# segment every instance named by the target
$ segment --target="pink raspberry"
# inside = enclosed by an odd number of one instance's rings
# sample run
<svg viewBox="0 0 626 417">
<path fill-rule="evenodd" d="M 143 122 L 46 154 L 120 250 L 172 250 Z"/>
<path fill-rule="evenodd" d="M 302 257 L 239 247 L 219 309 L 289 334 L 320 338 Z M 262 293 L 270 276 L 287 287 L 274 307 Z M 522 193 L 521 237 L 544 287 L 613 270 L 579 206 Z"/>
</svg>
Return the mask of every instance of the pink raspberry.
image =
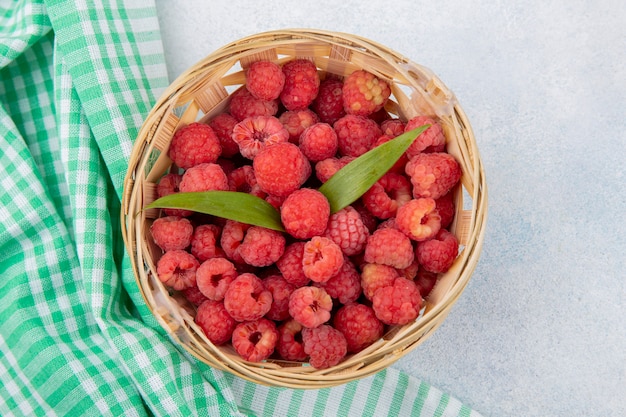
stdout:
<svg viewBox="0 0 626 417">
<path fill-rule="evenodd" d="M 232 335 L 237 323 L 228 313 L 225 308 L 223 302 L 208 300 L 199 305 L 196 314 L 195 321 L 210 341 L 215 345 L 222 345 L 231 340 Z"/>
<path fill-rule="evenodd" d="M 396 220 L 396 227 L 411 239 L 415 241 L 422 241 L 427 240 L 435 236 L 441 227 L 441 218 L 436 208 L 435 200 L 428 198 L 419 198 L 417 199 L 412 199 L 398 209 Z"/>
<path fill-rule="evenodd" d="M 172 194 L 179 192 L 179 186 L 182 179 L 182 174 L 174 173 L 169 173 L 161 177 L 157 185 L 157 194 L 159 198 Z M 171 216 L 190 217 L 193 213 L 193 211 L 180 209 L 171 209 L 165 208 L 163 210 L 166 215 Z"/>
<path fill-rule="evenodd" d="M 191 241 L 191 245 L 190 252 L 201 262 L 211 258 L 226 256 L 223 251 L 219 246 L 218 243 L 221 231 L 218 225 L 211 224 L 203 224 L 195 227 Z"/>
<path fill-rule="evenodd" d="M 283 255 L 276 263 L 276 265 L 286 281 L 297 287 L 301 287 L 306 285 L 311 281 L 304 273 L 302 259 L 303 261 L 305 242 L 300 241 L 296 241 L 287 246 Z"/>
<path fill-rule="evenodd" d="M 238 250 L 246 234 L 246 231 L 252 226 L 232 220 L 227 220 L 222 229 L 220 244 L 227 258 L 231 260 L 237 264 L 241 264 L 245 263 Z"/>
<path fill-rule="evenodd" d="M 438 212 L 441 218 L 441 228 L 448 228 L 454 219 L 456 212 L 456 206 L 454 200 L 454 196 L 452 192 L 449 192 L 435 200 L 437 212 Z"/>
<path fill-rule="evenodd" d="M 263 280 L 264 286 L 272 293 L 272 304 L 270 310 L 266 313 L 265 317 L 272 320 L 279 321 L 287 320 L 289 317 L 289 301 L 291 293 L 295 290 L 295 286 L 289 283 L 280 274 L 276 274 L 265 277 Z"/>
<path fill-rule="evenodd" d="M 391 93 L 388 83 L 371 73 L 364 70 L 356 70 L 346 77 L 343 87 L 343 105 L 346 113 L 362 116 L 368 116 L 382 109 L 387 101 Z"/>
<path fill-rule="evenodd" d="M 322 288 L 310 286 L 306 286 L 295 289 L 292 293 L 289 300 L 289 314 L 297 321 L 304 326 L 310 328 L 318 327 L 329 320 L 331 316 L 330 312 L 333 306 L 332 300 L 329 294 Z"/>
<path fill-rule="evenodd" d="M 419 242 L 416 249 L 416 253 L 417 259 L 420 264 L 425 270 L 438 273 L 446 272 L 450 267 L 456 258 L 458 254 L 459 245 L 458 240 L 455 235 L 445 229 L 441 229 L 432 239 L 423 242 Z"/>
<path fill-rule="evenodd" d="M 305 243 L 302 263 L 304 274 L 310 279 L 315 282 L 326 282 L 334 275 L 338 273 L 344 261 L 342 250 L 334 241 L 328 238 L 320 236 L 315 236 Z"/>
<path fill-rule="evenodd" d="M 347 353 L 347 342 L 345 336 L 338 330 L 329 325 L 322 325 L 316 328 L 306 328 L 302 330 L 302 337 L 304 346 L 304 350 L 310 357 L 309 362 L 311 366 L 317 369 L 326 369 L 336 365 L 344 358 Z"/>
<path fill-rule="evenodd" d="M 193 226 L 189 220 L 183 217 L 173 216 L 168 216 L 155 219 L 150 228 L 150 232 L 154 241 L 163 251 L 167 251 L 181 249 L 185 249 L 190 245 L 193 232 Z"/>
<path fill-rule="evenodd" d="M 180 168 L 187 169 L 202 163 L 213 163 L 217 160 L 221 153 L 221 146 L 218 138 L 210 126 L 206 124 L 196 122 L 185 126 L 177 130 L 170 143 L 168 153 L 173 162 Z"/>
<path fill-rule="evenodd" d="M 228 175 L 229 183 L 229 187 L 231 191 L 235 191 L 242 192 L 254 195 L 260 198 L 264 198 L 268 195 L 260 189 L 256 180 L 253 167 L 250 165 L 244 165 L 235 169 Z"/>
<path fill-rule="evenodd" d="M 269 146 L 279 143 L 288 141 L 289 135 L 287 131 L 276 117 L 270 116 L 257 116 L 244 119 L 234 126 L 232 137 L 233 141 L 238 144 L 241 155 L 249 159 L 253 159 L 260 151 Z"/>
<path fill-rule="evenodd" d="M 239 121 L 241 121 L 249 117 L 262 116 L 274 116 L 278 113 L 279 101 L 277 100 L 263 100 L 255 98 L 248 90 L 247 88 L 241 88 L 230 95 L 229 113 Z"/>
<path fill-rule="evenodd" d="M 285 82 L 285 76 L 280 66 L 270 61 L 256 61 L 251 64 L 246 71 L 246 87 L 254 97 L 263 100 L 274 100 L 279 97 Z"/>
<path fill-rule="evenodd" d="M 233 128 L 239 122 L 236 118 L 227 113 L 220 113 L 209 122 L 209 126 L 213 129 L 219 140 L 222 148 L 221 156 L 225 158 L 231 158 L 239 153 L 239 146 L 233 141 L 232 136 Z"/>
<path fill-rule="evenodd" d="M 317 162 L 332 157 L 336 154 L 338 147 L 338 142 L 337 135 L 332 126 L 326 123 L 317 123 L 310 126 L 302 132 L 299 141 L 299 147 L 308 159 L 312 162 Z"/>
<path fill-rule="evenodd" d="M 267 193 L 279 196 L 286 196 L 301 187 L 308 178 L 311 173 L 311 167 L 309 162 L 297 146 L 289 142 L 282 142 L 265 148 L 259 152 L 253 161 L 253 166 L 258 185 Z"/>
<path fill-rule="evenodd" d="M 319 122 L 319 116 L 309 109 L 307 108 L 302 110 L 286 111 L 279 116 L 279 119 L 289 134 L 289 140 L 291 143 L 298 144 L 300 136 L 305 129 L 318 122 Z"/>
<path fill-rule="evenodd" d="M 415 116 L 406 123 L 405 128 L 405 132 L 409 131 L 429 123 L 431 126 L 419 135 L 408 148 L 406 152 L 407 156 L 411 158 L 416 155 L 423 152 L 442 152 L 445 150 L 446 138 L 443 132 L 441 125 L 431 118 L 426 116 Z"/>
<path fill-rule="evenodd" d="M 329 179 L 338 171 L 356 158 L 349 156 L 345 156 L 339 158 L 333 157 L 325 159 L 320 161 L 315 164 L 316 177 L 323 183 Z"/>
<path fill-rule="evenodd" d="M 326 229 L 330 213 L 330 206 L 328 201 L 322 193 L 316 190 L 308 188 L 301 188 L 289 194 L 283 203 L 280 210 L 281 220 L 286 231 L 292 236 L 298 239 L 308 239 L 314 236 L 322 235 Z"/>
<path fill-rule="evenodd" d="M 416 319 L 420 313 L 422 299 L 419 290 L 414 282 L 403 278 L 396 278 L 392 285 L 384 287 L 375 292 L 372 302 L 372 307 L 378 319 L 384 323 L 390 325 L 404 325 Z"/>
<path fill-rule="evenodd" d="M 244 360 L 252 362 L 260 362 L 270 357 L 274 351 L 279 335 L 278 331 L 274 322 L 265 318 L 261 318 L 256 320 L 243 322 L 238 324 L 233 331 L 232 340 L 233 347 Z"/>
<path fill-rule="evenodd" d="M 243 273 L 233 280 L 226 291 L 224 298 L 224 304 L 228 313 L 238 322 L 256 320 L 264 316 L 271 308 L 272 298 L 271 292 L 264 287 L 262 280 L 252 273 Z"/>
<path fill-rule="evenodd" d="M 461 170 L 459 165 L 453 156 L 447 153 L 439 152 L 441 153 L 422 153 L 412 157 L 406 165 L 405 170 L 413 186 L 413 195 L 415 198 L 422 197 L 429 197 L 435 200 L 446 194 L 458 183 L 461 176 Z"/>
<path fill-rule="evenodd" d="M 180 192 L 195 192 L 217 190 L 225 191 L 229 189 L 227 176 L 219 165 L 214 163 L 201 163 L 203 164 L 196 165 L 186 170 L 179 186 Z"/>
<path fill-rule="evenodd" d="M 380 125 L 383 135 L 390 136 L 388 137 L 394 138 L 406 132 L 405 127 L 406 123 L 399 119 L 396 118 L 392 119 L 388 119 L 380 123 Z"/>
<path fill-rule="evenodd" d="M 343 105 L 343 96 L 342 92 L 343 86 L 343 81 L 335 78 L 327 78 L 321 82 L 317 96 L 311 105 L 311 109 L 319 116 L 321 122 L 327 123 L 331 125 L 346 114 Z"/>
<path fill-rule="evenodd" d="M 375 121 L 362 116 L 348 114 L 335 122 L 333 126 L 337 134 L 338 140 L 338 147 L 340 155 L 357 157 L 372 149 L 375 142 L 382 134 L 380 127 Z"/>
<path fill-rule="evenodd" d="M 276 350 L 282 359 L 290 361 L 304 361 L 308 356 L 304 351 L 304 347 L 302 341 L 302 335 L 301 333 L 304 327 L 294 319 L 285 322 L 278 327 L 279 337 L 276 348 Z"/>
<path fill-rule="evenodd" d="M 271 265 L 277 261 L 284 253 L 286 242 L 285 238 L 280 232 L 262 227 L 258 226 L 252 226 L 247 230 L 244 238 L 238 249 L 239 254 L 246 264 L 258 267 L 263 267 Z"/>
<path fill-rule="evenodd" d="M 369 236 L 366 245 L 364 258 L 366 262 L 384 264 L 400 269 L 407 267 L 413 262 L 414 256 L 413 247 L 410 240 L 405 234 L 394 228 L 386 228 L 382 229 L 378 228 L 373 234 Z"/>
<path fill-rule="evenodd" d="M 411 184 L 405 176 L 392 172 L 388 172 L 379 179 L 362 197 L 363 204 L 373 215 L 381 219 L 386 219 L 395 216 L 397 210 L 412 199 L 412 189 Z"/>
<path fill-rule="evenodd" d="M 331 215 L 328 222 L 328 226 L 324 236 L 328 237 L 340 247 L 342 252 L 347 256 L 352 256 L 361 252 L 365 247 L 369 234 L 369 230 L 363 222 L 360 214 L 352 206 L 348 206 Z"/>
<path fill-rule="evenodd" d="M 201 292 L 197 286 L 197 285 L 184 289 L 181 292 L 185 299 L 195 306 L 201 305 L 204 301 L 208 300 Z"/>
<path fill-rule="evenodd" d="M 196 272 L 200 264 L 195 257 L 188 252 L 183 250 L 172 250 L 164 253 L 159 259 L 157 263 L 157 274 L 160 281 L 167 286 L 179 291 L 192 287 L 196 285 Z"/>
<path fill-rule="evenodd" d="M 347 343 L 347 351 L 351 353 L 359 352 L 381 338 L 384 330 L 384 325 L 376 316 L 374 310 L 370 307 L 363 304 L 353 303 L 341 307 L 334 316 L 333 321 L 333 326 L 345 336 Z"/>
<path fill-rule="evenodd" d="M 439 276 L 437 273 L 428 271 L 424 269 L 420 269 L 417 274 L 414 280 L 416 284 L 423 299 L 426 299 L 436 284 Z"/>
<path fill-rule="evenodd" d="M 364 296 L 371 301 L 377 290 L 384 287 L 392 285 L 396 278 L 400 277 L 398 270 L 390 266 L 381 264 L 367 263 L 362 267 L 361 278 L 361 284 Z"/>
<path fill-rule="evenodd" d="M 320 79 L 315 65 L 312 61 L 305 59 L 295 59 L 284 64 L 282 68 L 285 77 L 285 81 L 283 89 L 280 95 L 280 99 L 285 108 L 290 111 L 305 109 L 311 104 L 318 94 L 320 83 Z"/>
<path fill-rule="evenodd" d="M 225 258 L 212 258 L 203 262 L 197 270 L 196 275 L 196 282 L 199 289 L 204 296 L 211 300 L 218 301 L 222 301 L 228 288 L 238 275 L 234 265 Z"/>
<path fill-rule="evenodd" d="M 331 277 L 328 281 L 321 283 L 316 283 L 313 285 L 323 288 L 332 298 L 337 300 L 342 304 L 347 304 L 356 301 L 360 296 L 362 292 L 361 285 L 361 277 L 352 261 L 346 258 L 339 272 Z"/>
</svg>

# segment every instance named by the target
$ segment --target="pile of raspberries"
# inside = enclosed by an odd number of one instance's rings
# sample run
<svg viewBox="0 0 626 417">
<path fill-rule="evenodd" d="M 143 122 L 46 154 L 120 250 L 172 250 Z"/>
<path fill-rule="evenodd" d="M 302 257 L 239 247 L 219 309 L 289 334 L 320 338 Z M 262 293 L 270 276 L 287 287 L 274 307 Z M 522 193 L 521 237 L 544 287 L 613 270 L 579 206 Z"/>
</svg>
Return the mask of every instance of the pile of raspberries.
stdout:
<svg viewBox="0 0 626 417">
<path fill-rule="evenodd" d="M 157 263 L 157 276 L 169 289 L 179 292 L 197 308 L 195 321 L 214 345 L 230 343 L 244 360 L 255 362 L 271 359 L 307 362 L 319 370 L 339 364 L 347 355 L 361 351 L 380 340 L 389 327 L 414 322 L 439 275 L 449 269 L 460 251 L 457 239 L 448 229 L 456 212 L 451 192 L 462 176 L 458 162 L 446 151 L 446 136 L 435 117 L 420 116 L 404 121 L 384 111 L 392 91 L 388 82 L 367 71 L 358 69 L 343 79 L 321 72 L 310 59 L 294 59 L 281 65 L 268 61 L 258 61 L 246 68 L 246 84 L 231 94 L 228 110 L 209 119 L 180 127 L 172 138 L 168 152 L 174 167 L 160 179 L 157 188 L 159 197 L 178 192 L 221 190 L 246 192 L 266 200 L 278 210 L 286 233 L 181 209 L 163 209 L 163 214 L 150 227 L 151 237 L 163 252 Z M 407 131 L 426 124 L 431 125 L 411 145 L 394 166 L 355 203 L 332 214 L 327 199 L 317 188 L 346 164 L 371 149 Z"/>
</svg>

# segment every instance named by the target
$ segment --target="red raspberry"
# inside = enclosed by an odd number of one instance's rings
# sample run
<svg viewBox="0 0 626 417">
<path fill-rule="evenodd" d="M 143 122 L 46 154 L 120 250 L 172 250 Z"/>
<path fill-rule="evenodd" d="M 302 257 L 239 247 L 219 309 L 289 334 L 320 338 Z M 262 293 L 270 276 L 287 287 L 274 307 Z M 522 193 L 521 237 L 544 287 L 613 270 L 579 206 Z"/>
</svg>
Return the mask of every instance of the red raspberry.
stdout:
<svg viewBox="0 0 626 417">
<path fill-rule="evenodd" d="M 157 185 L 157 194 L 159 198 L 172 194 L 179 192 L 179 185 L 182 179 L 182 175 L 175 173 L 169 173 L 161 177 Z M 190 217 L 193 213 L 193 211 L 180 209 L 171 209 L 165 208 L 163 210 L 166 215 L 171 216 Z"/>
<path fill-rule="evenodd" d="M 453 156 L 447 153 L 436 153 L 418 154 L 410 159 L 405 168 L 407 174 L 410 178 L 413 188 L 413 195 L 415 198 L 422 197 L 429 197 L 435 200 L 446 194 L 458 183 L 461 176 L 461 170 L 459 165 Z"/>
<path fill-rule="evenodd" d="M 316 369 L 325 369 L 336 365 L 344 358 L 347 353 L 347 342 L 345 336 L 338 330 L 329 325 L 322 325 L 316 328 L 306 328 L 302 330 L 302 335 L 304 350 L 310 357 L 309 364 Z"/>
<path fill-rule="evenodd" d="M 238 264 L 243 264 L 245 262 L 239 253 L 238 249 L 242 242 L 246 234 L 246 231 L 252 226 L 232 220 L 227 220 L 222 229 L 220 244 L 227 258 Z"/>
<path fill-rule="evenodd" d="M 412 189 L 411 184 L 405 176 L 392 172 L 388 172 L 379 179 L 362 197 L 363 204 L 373 215 L 381 219 L 386 219 L 395 216 L 397 210 L 412 199 Z"/>
<path fill-rule="evenodd" d="M 323 234 L 327 227 L 328 221 L 330 214 L 330 205 L 324 194 L 316 190 L 308 188 L 301 188 L 291 193 L 285 200 L 282 205 L 280 210 L 281 220 L 286 231 L 292 236 L 298 239 L 307 239 Z"/>
<path fill-rule="evenodd" d="M 192 167 L 186 170 L 181 181 L 179 188 L 181 192 L 195 192 L 215 190 L 220 190 L 225 191 L 229 189 L 227 177 L 220 165 L 213 163 L 204 163 Z"/>
<path fill-rule="evenodd" d="M 266 313 L 265 317 L 272 320 L 279 321 L 287 320 L 289 317 L 289 299 L 291 294 L 295 289 L 296 287 L 285 280 L 281 275 L 275 274 L 266 277 L 263 279 L 264 287 L 270 291 L 272 295 L 272 304 L 270 310 Z"/>
<path fill-rule="evenodd" d="M 244 165 L 235 169 L 228 175 L 229 183 L 229 187 L 231 191 L 235 191 L 242 192 L 254 195 L 260 198 L 264 198 L 268 195 L 260 189 L 256 180 L 253 167 L 250 165 Z"/>
<path fill-rule="evenodd" d="M 363 222 L 360 214 L 352 206 L 348 206 L 343 209 L 335 213 L 330 216 L 327 229 L 324 235 L 329 238 L 338 245 L 346 256 L 352 256 L 361 252 L 365 247 L 366 242 L 369 235 L 369 231 Z"/>
<path fill-rule="evenodd" d="M 260 362 L 270 357 L 274 351 L 279 335 L 278 331 L 274 322 L 264 318 L 237 324 L 233 332 L 232 339 L 233 346 L 237 352 L 244 360 L 252 362 Z"/>
<path fill-rule="evenodd" d="M 157 263 L 157 275 L 161 282 L 175 290 L 180 291 L 192 287 L 196 285 L 196 272 L 200 264 L 195 257 L 188 252 L 183 250 L 172 250 L 164 253 Z"/>
<path fill-rule="evenodd" d="M 345 156 L 352 156 L 357 157 L 372 149 L 376 140 L 383 134 L 379 126 L 375 121 L 361 116 L 348 114 L 335 122 L 333 126 L 337 134 L 338 140 L 338 147 L 340 155 Z"/>
<path fill-rule="evenodd" d="M 193 226 L 189 220 L 185 218 L 176 216 L 168 216 L 155 219 L 150 228 L 150 231 L 154 241 L 163 251 L 167 251 L 181 249 L 185 249 L 190 245 L 193 232 Z"/>
<path fill-rule="evenodd" d="M 418 288 L 422 298 L 426 299 L 436 284 L 438 279 L 438 274 L 434 272 L 427 271 L 423 269 L 420 269 L 417 274 L 414 280 Z"/>
<path fill-rule="evenodd" d="M 384 287 L 392 285 L 396 278 L 400 276 L 398 270 L 390 266 L 381 264 L 367 263 L 362 267 L 361 278 L 361 284 L 364 296 L 371 301 L 377 290 Z"/>
<path fill-rule="evenodd" d="M 304 351 L 304 347 L 302 341 L 302 336 L 301 331 L 303 330 L 303 326 L 295 320 L 292 319 L 283 323 L 282 325 L 278 327 L 279 337 L 276 348 L 278 353 L 282 359 L 292 361 L 304 361 L 308 356 Z"/>
<path fill-rule="evenodd" d="M 343 105 L 343 97 L 342 95 L 343 81 L 335 78 L 327 78 L 321 82 L 317 96 L 311 105 L 311 109 L 319 116 L 321 122 L 327 123 L 331 125 L 346 114 Z"/>
<path fill-rule="evenodd" d="M 418 243 L 416 250 L 417 259 L 420 264 L 425 270 L 438 273 L 446 272 L 450 267 L 456 258 L 458 254 L 459 243 L 455 235 L 445 229 L 441 229 L 433 239 Z"/>
<path fill-rule="evenodd" d="M 343 88 L 343 104 L 345 113 L 363 116 L 368 116 L 382 109 L 387 101 L 391 93 L 388 83 L 371 73 L 364 70 L 356 70 L 346 77 Z"/>
<path fill-rule="evenodd" d="M 305 243 L 302 263 L 304 274 L 314 282 L 326 282 L 334 275 L 338 273 L 344 261 L 342 250 L 334 241 L 328 238 L 320 236 L 315 236 Z"/>
<path fill-rule="evenodd" d="M 283 89 L 280 95 L 280 99 L 282 103 L 287 110 L 299 110 L 307 108 L 317 96 L 320 84 L 320 79 L 315 65 L 312 61 L 305 59 L 295 59 L 284 64 L 282 68 L 285 77 L 285 81 Z"/>
<path fill-rule="evenodd" d="M 316 123 L 304 130 L 301 135 L 299 141 L 299 147 L 308 159 L 312 162 L 317 162 L 332 157 L 336 154 L 338 147 L 338 142 L 337 135 L 332 126 L 326 123 Z"/>
<path fill-rule="evenodd" d="M 364 258 L 366 262 L 384 264 L 400 269 L 407 267 L 413 262 L 414 256 L 413 247 L 409 238 L 397 229 L 391 228 L 380 229 L 380 228 L 368 237 L 365 249 L 365 254 Z"/>
<path fill-rule="evenodd" d="M 276 117 L 270 116 L 256 116 L 244 119 L 234 126 L 232 137 L 233 141 L 238 144 L 241 155 L 249 159 L 253 159 L 260 151 L 269 146 L 279 143 L 288 141 L 289 134 L 282 124 Z"/>
<path fill-rule="evenodd" d="M 416 319 L 420 313 L 422 299 L 419 290 L 414 282 L 403 278 L 396 278 L 392 285 L 384 287 L 375 292 L 372 302 L 372 307 L 379 320 L 386 324 L 393 325 L 404 325 Z"/>
<path fill-rule="evenodd" d="M 187 169 L 202 163 L 212 163 L 216 161 L 221 153 L 221 147 L 219 139 L 211 127 L 207 124 L 195 122 L 185 126 L 177 130 L 170 143 L 168 153 L 173 162 L 180 168 Z"/>
<path fill-rule="evenodd" d="M 441 218 L 436 208 L 435 200 L 428 198 L 420 198 L 416 199 L 412 199 L 407 203 L 398 209 L 396 220 L 396 227 L 411 239 L 417 241 L 422 241 L 427 240 L 435 236 L 441 227 Z"/>
<path fill-rule="evenodd" d="M 302 259 L 303 261 L 305 242 L 298 241 L 287 246 L 283 255 L 276 263 L 276 265 L 286 281 L 297 287 L 301 287 L 306 285 L 311 281 L 304 273 Z"/>
<path fill-rule="evenodd" d="M 443 152 L 446 147 L 446 138 L 439 123 L 427 116 L 416 116 L 409 120 L 403 130 L 407 132 L 421 126 L 428 125 L 432 125 L 420 134 L 413 142 L 406 151 L 407 156 L 411 158 L 420 153 L 424 152 L 428 153 L 433 152 Z"/>
<path fill-rule="evenodd" d="M 295 289 L 292 293 L 289 300 L 289 314 L 297 321 L 304 326 L 310 328 L 318 327 L 330 319 L 333 303 L 329 294 L 322 288 L 310 286 L 305 286 Z"/>
<path fill-rule="evenodd" d="M 239 254 L 246 264 L 258 267 L 262 267 L 271 265 L 277 261 L 284 253 L 286 241 L 284 236 L 280 232 L 262 227 L 258 226 L 253 226 L 248 229 L 242 242 L 239 246 L 237 250 Z"/>
<path fill-rule="evenodd" d="M 347 351 L 351 353 L 355 353 L 364 349 L 382 337 L 384 329 L 384 325 L 376 316 L 374 310 L 370 307 L 363 304 L 355 303 L 345 305 L 338 310 L 334 317 L 333 322 L 334 327 L 338 330 L 345 336 L 347 343 Z"/>
<path fill-rule="evenodd" d="M 278 113 L 279 101 L 277 100 L 261 100 L 256 98 L 249 92 L 247 88 L 241 88 L 230 95 L 229 113 L 239 121 L 241 121 L 248 117 L 261 116 L 274 116 Z"/>
<path fill-rule="evenodd" d="M 318 162 L 315 165 L 316 177 L 323 183 L 329 179 L 338 171 L 356 158 L 349 156 L 345 156 L 339 158 L 331 157 Z"/>
<path fill-rule="evenodd" d="M 279 196 L 268 194 L 267 194 L 265 198 L 265 202 L 266 201 L 272 205 L 276 210 L 279 210 L 283 203 L 286 198 L 286 196 Z"/>
<path fill-rule="evenodd" d="M 441 218 L 441 228 L 448 228 L 452 222 L 455 216 L 456 212 L 456 206 L 454 200 L 454 196 L 452 192 L 449 192 L 435 200 L 437 212 L 438 212 Z"/>
<path fill-rule="evenodd" d="M 291 143 L 298 144 L 300 136 L 305 129 L 318 122 L 320 117 L 308 108 L 306 109 L 283 112 L 279 117 L 279 119 L 289 134 L 289 140 Z"/>
<path fill-rule="evenodd" d="M 210 341 L 215 345 L 222 345 L 231 340 L 232 335 L 237 323 L 228 313 L 221 301 L 217 301 L 207 300 L 198 307 L 196 314 L 195 321 Z"/>
<path fill-rule="evenodd" d="M 211 300 L 218 301 L 223 300 L 227 290 L 230 285 L 238 275 L 234 265 L 225 258 L 212 258 L 203 262 L 198 269 L 196 273 L 196 282 L 199 289 L 204 296 Z"/>
<path fill-rule="evenodd" d="M 414 261 L 408 267 L 400 269 L 397 270 L 400 276 L 410 280 L 415 280 L 417 276 L 419 269 L 419 263 L 414 258 Z"/>
<path fill-rule="evenodd" d="M 209 126 L 213 129 L 219 140 L 222 148 L 221 156 L 225 158 L 230 158 L 239 153 L 239 146 L 233 141 L 232 136 L 233 128 L 239 122 L 236 118 L 227 113 L 220 113 L 209 122 Z"/>
<path fill-rule="evenodd" d="M 191 241 L 191 245 L 190 252 L 201 262 L 211 258 L 220 257 L 225 256 L 224 252 L 218 245 L 218 243 L 221 231 L 218 225 L 211 224 L 205 224 L 195 227 Z"/>
<path fill-rule="evenodd" d="M 331 277 L 328 281 L 321 283 L 316 283 L 313 285 L 323 288 L 332 298 L 337 300 L 342 304 L 347 304 L 356 301 L 362 293 L 361 284 L 361 277 L 352 261 L 346 258 L 339 272 Z"/>
<path fill-rule="evenodd" d="M 399 119 L 388 119 L 383 121 L 380 125 L 383 135 L 390 136 L 388 137 L 394 138 L 406 132 L 405 127 L 406 123 Z"/>
<path fill-rule="evenodd" d="M 264 287 L 262 280 L 252 273 L 243 273 L 233 280 L 226 291 L 224 298 L 224 304 L 229 314 L 237 321 L 249 321 L 256 320 L 264 316 L 271 308 L 272 298 L 271 292 Z"/>
<path fill-rule="evenodd" d="M 371 234 L 377 227 L 380 221 L 363 205 L 362 199 L 354 202 L 351 206 L 360 214 L 362 222 L 366 227 Z"/>
<path fill-rule="evenodd" d="M 257 61 L 252 63 L 246 71 L 246 87 L 254 97 L 263 100 L 274 100 L 279 97 L 285 82 L 285 76 L 280 66 L 270 61 Z"/>
<path fill-rule="evenodd" d="M 181 292 L 185 298 L 187 300 L 195 306 L 201 305 L 204 301 L 208 300 L 201 292 L 196 284 L 195 286 L 190 287 L 182 290 Z"/>
<path fill-rule="evenodd" d="M 253 165 L 257 182 L 261 189 L 267 193 L 279 196 L 286 196 L 300 188 L 308 178 L 311 172 L 311 167 L 309 162 L 297 146 L 289 142 L 283 142 L 265 148 L 259 152 L 253 161 Z"/>
<path fill-rule="evenodd" d="M 374 120 L 379 126 L 383 121 L 391 119 L 392 117 L 386 110 L 385 108 L 382 108 L 377 111 L 367 116 L 367 118 Z"/>
</svg>

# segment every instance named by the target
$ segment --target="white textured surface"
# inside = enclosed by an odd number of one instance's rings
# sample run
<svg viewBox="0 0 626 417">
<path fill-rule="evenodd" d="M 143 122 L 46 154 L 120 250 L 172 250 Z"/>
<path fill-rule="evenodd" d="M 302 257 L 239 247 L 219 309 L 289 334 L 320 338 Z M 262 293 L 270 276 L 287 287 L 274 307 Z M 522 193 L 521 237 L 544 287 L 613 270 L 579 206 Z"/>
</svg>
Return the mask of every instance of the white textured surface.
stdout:
<svg viewBox="0 0 626 417">
<path fill-rule="evenodd" d="M 306 27 L 350 32 L 375 40 L 432 69 L 456 94 L 472 124 L 487 173 L 489 192 L 489 221 L 482 257 L 472 280 L 442 326 L 429 340 L 393 365 L 451 394 L 486 416 L 626 416 L 626 162 L 626 4 L 623 0 L 493 1 L 461 0 L 430 2 L 400 1 L 248 1 L 210 2 L 198 0 L 172 3 L 158 0 L 158 8 L 171 79 L 220 46 L 256 32 L 283 28 Z"/>
</svg>

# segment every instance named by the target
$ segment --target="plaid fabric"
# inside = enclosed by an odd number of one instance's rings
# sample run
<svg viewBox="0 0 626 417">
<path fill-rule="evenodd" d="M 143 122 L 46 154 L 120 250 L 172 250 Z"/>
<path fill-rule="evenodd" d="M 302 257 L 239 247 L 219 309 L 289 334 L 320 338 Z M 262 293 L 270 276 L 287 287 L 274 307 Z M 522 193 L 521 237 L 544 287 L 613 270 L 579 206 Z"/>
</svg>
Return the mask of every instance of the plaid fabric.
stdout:
<svg viewBox="0 0 626 417">
<path fill-rule="evenodd" d="M 262 387 L 206 366 L 176 347 L 152 317 L 137 288 L 120 233 L 120 202 L 123 182 L 133 141 L 145 116 L 168 83 L 154 4 L 145 2 L 18 1 L 0 8 L 0 263 L 0 416 L 101 416 L 286 415 L 356 415 L 477 416 L 476 412 L 425 383 L 391 369 L 369 378 L 331 389 L 304 391 Z"/>
</svg>

